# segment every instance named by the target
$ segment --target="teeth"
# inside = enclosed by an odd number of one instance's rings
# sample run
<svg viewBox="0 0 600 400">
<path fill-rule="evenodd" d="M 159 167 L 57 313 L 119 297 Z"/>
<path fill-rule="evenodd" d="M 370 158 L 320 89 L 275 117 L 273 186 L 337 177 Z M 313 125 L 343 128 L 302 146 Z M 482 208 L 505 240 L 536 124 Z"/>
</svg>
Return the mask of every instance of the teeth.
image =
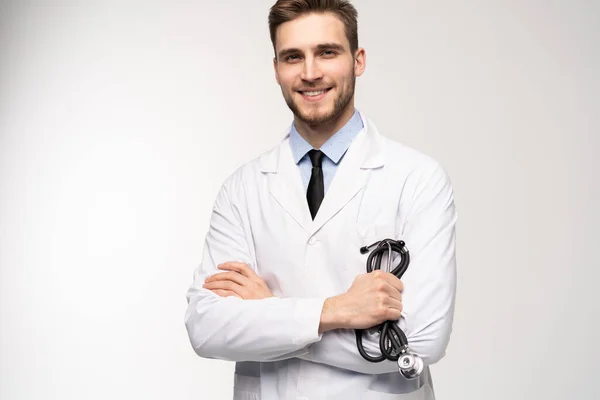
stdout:
<svg viewBox="0 0 600 400">
<path fill-rule="evenodd" d="M 319 91 L 308 91 L 302 92 L 306 95 L 310 97 L 318 96 L 319 95 L 325 92 L 325 90 L 321 90 Z"/>
</svg>

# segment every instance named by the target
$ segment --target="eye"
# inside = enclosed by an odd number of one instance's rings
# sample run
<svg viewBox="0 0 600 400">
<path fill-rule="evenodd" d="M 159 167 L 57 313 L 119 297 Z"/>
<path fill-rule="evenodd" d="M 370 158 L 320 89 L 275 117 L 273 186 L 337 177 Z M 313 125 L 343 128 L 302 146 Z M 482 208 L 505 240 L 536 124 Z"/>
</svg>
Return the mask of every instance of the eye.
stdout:
<svg viewBox="0 0 600 400">
<path fill-rule="evenodd" d="M 325 50 L 320 54 L 325 57 L 330 57 L 328 58 L 335 56 L 337 53 L 335 51 L 331 50 Z"/>
<path fill-rule="evenodd" d="M 286 62 L 294 62 L 300 60 L 300 56 L 296 54 L 293 54 L 286 56 L 285 59 Z"/>
</svg>

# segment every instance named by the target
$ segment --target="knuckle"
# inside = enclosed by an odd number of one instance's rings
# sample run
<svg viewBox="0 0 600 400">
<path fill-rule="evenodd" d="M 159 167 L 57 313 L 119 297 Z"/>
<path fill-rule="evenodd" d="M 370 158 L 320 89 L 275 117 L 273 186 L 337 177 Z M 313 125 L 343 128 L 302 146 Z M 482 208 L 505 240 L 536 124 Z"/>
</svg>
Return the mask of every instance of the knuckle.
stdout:
<svg viewBox="0 0 600 400">
<path fill-rule="evenodd" d="M 381 294 L 379 295 L 378 296 L 376 302 L 377 306 L 379 309 L 383 309 L 387 308 L 387 298 L 385 295 Z"/>
</svg>

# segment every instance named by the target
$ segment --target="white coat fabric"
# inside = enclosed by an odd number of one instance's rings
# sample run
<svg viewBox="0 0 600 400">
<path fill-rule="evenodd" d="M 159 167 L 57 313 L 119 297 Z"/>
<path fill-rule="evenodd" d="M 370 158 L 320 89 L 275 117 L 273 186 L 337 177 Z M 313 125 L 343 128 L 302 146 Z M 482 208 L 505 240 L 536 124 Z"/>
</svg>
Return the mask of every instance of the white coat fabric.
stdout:
<svg viewBox="0 0 600 400">
<path fill-rule="evenodd" d="M 202 260 L 187 294 L 188 305 L 185 322 L 192 346 L 200 357 L 236 361 L 234 396 L 235 400 L 326 399 L 344 399 L 431 400 L 435 399 L 429 366 L 443 358 L 451 334 L 456 290 L 455 233 L 456 214 L 452 188 L 445 170 L 432 158 L 380 135 L 371 121 L 361 114 L 365 126 L 355 139 L 341 162 L 315 219 L 311 218 L 297 164 L 293 162 L 288 133 L 278 146 L 238 169 L 223 185 L 215 202 Z M 325 299 L 345 292 L 358 274 L 366 273 L 366 257 L 358 249 L 385 238 L 403 239 L 410 253 L 410 264 L 402 279 L 404 284 L 402 317 L 398 322 L 407 336 L 411 351 L 423 358 L 427 368 L 417 380 L 407 380 L 399 374 L 396 362 L 370 363 L 359 355 L 353 330 L 336 330 L 318 334 L 321 311 Z M 207 277 L 219 272 L 216 265 L 228 261 L 245 261 L 268 285 L 276 297 L 260 300 L 244 300 L 234 297 L 222 298 L 201 287 Z M 376 334 L 362 341 L 370 354 L 379 354 Z"/>
</svg>

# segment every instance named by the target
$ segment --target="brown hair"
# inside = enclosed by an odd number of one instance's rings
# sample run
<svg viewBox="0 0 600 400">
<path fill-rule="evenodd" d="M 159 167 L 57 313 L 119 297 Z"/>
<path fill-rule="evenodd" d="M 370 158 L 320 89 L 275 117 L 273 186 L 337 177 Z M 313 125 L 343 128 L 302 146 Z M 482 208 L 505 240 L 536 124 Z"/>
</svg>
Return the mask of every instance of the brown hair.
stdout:
<svg viewBox="0 0 600 400">
<path fill-rule="evenodd" d="M 346 36 L 350 44 L 351 53 L 354 53 L 358 48 L 357 18 L 358 14 L 354 6 L 347 0 L 279 0 L 271 7 L 268 19 L 270 35 L 274 50 L 276 39 L 276 31 L 279 26 L 284 23 L 295 19 L 303 15 L 314 13 L 324 13 L 328 12 L 334 14 L 344 23 Z"/>
</svg>

